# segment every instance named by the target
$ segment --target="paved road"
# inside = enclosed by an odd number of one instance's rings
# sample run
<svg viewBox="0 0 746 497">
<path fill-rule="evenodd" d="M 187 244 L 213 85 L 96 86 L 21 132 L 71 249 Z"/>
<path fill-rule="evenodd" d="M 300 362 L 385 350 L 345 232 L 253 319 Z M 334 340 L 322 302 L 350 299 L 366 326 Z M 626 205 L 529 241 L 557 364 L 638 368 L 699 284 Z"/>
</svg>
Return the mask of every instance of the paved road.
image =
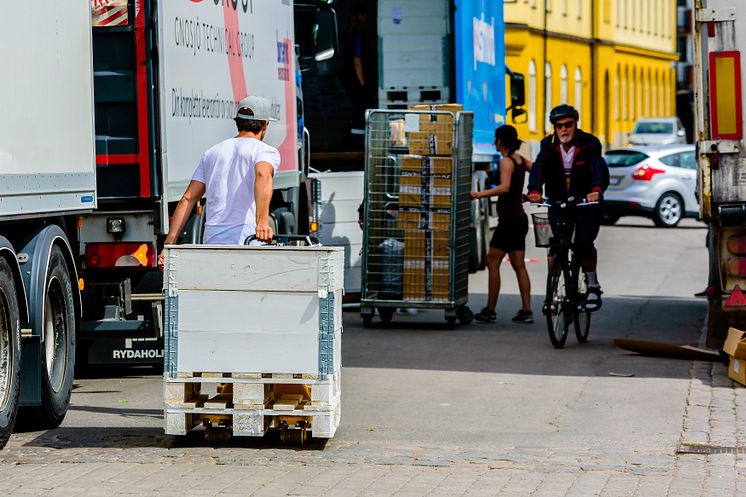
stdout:
<svg viewBox="0 0 746 497">
<path fill-rule="evenodd" d="M 629 337 L 692 344 L 698 343 L 706 304 L 692 297 L 706 282 L 705 229 L 691 220 L 676 229 L 655 229 L 649 221 L 623 218 L 617 226 L 603 228 L 599 241 L 601 282 L 605 292 L 604 310 L 594 315 L 590 343 L 578 344 L 571 335 L 564 351 L 551 348 L 542 321 L 522 326 L 509 321 L 519 306 L 515 281 L 508 264 L 503 269 L 503 294 L 498 305 L 498 321 L 495 325 L 476 324 L 447 331 L 441 312 L 395 315 L 395 327 L 364 329 L 356 312 L 346 312 L 343 345 L 343 420 L 334 440 L 301 450 L 281 448 L 272 436 L 262 441 L 239 439 L 223 447 L 210 447 L 198 436 L 175 438 L 161 434 L 161 377 L 138 370 L 127 370 L 126 376 L 77 379 L 70 412 L 59 430 L 17 433 L 0 456 L 0 492 L 53 495 L 250 495 L 609 495 L 708 495 L 709 489 L 719 488 L 718 495 L 736 495 L 735 455 L 722 464 L 722 476 L 705 486 L 710 460 L 702 455 L 685 460 L 675 454 L 686 424 L 706 444 L 711 426 L 710 401 L 699 411 L 688 406 L 705 394 L 690 399 L 695 383 L 700 389 L 723 388 L 708 398 L 737 398 L 719 366 L 696 370 L 689 361 L 641 357 L 614 348 L 612 338 Z M 545 272 L 544 251 L 531 248 L 527 256 L 534 289 L 534 307 L 538 319 Z M 476 311 L 485 301 L 486 273 L 472 274 L 470 304 Z M 698 471 L 681 470 L 688 463 L 697 465 Z"/>
</svg>

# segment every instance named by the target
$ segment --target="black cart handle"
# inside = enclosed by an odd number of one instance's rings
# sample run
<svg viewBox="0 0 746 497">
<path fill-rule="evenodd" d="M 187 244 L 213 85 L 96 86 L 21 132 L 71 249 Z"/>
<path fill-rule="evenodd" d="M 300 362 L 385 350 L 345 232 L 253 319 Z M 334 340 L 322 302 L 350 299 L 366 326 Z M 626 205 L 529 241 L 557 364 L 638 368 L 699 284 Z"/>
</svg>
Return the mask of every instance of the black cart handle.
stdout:
<svg viewBox="0 0 746 497">
<path fill-rule="evenodd" d="M 270 243 L 270 244 L 278 246 L 285 246 L 292 242 L 304 242 L 306 246 L 321 245 L 317 237 L 310 235 L 306 235 L 284 234 L 280 235 L 274 234 Z M 256 240 L 256 234 L 251 234 L 245 240 L 244 245 L 249 245 L 252 241 Z"/>
</svg>

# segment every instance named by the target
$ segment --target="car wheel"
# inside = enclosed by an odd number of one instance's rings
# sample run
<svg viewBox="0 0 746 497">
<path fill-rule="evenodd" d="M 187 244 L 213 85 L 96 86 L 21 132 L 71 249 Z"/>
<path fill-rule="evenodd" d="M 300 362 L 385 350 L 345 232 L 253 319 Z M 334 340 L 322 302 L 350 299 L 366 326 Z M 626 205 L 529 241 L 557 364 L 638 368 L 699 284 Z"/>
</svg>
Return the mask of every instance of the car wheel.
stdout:
<svg viewBox="0 0 746 497">
<path fill-rule="evenodd" d="M 660 227 L 675 227 L 679 223 L 683 216 L 683 202 L 680 196 L 676 193 L 668 192 L 661 196 L 656 205 L 653 215 L 653 219 L 656 225 Z"/>
</svg>

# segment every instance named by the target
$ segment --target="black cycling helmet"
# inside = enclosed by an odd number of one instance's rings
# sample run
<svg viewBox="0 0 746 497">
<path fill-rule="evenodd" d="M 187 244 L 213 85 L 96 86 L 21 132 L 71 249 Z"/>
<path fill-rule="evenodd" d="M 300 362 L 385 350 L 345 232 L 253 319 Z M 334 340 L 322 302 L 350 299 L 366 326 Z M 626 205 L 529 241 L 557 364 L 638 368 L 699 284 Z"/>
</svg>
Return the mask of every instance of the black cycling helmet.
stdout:
<svg viewBox="0 0 746 497">
<path fill-rule="evenodd" d="M 560 104 L 553 108 L 550 113 L 549 118 L 551 124 L 553 125 L 560 119 L 567 118 L 571 118 L 577 122 L 579 119 L 579 113 L 575 108 L 568 104 Z"/>
</svg>

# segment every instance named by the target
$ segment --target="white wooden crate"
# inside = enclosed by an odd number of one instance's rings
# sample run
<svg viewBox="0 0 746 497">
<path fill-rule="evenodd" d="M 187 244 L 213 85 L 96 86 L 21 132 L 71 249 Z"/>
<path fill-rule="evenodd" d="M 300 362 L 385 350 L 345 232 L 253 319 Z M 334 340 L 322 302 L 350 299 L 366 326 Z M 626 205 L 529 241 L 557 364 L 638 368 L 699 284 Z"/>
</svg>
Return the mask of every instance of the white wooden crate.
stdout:
<svg viewBox="0 0 746 497">
<path fill-rule="evenodd" d="M 249 371 L 257 373 L 331 374 L 338 372 L 341 366 L 342 301 L 344 266 L 344 250 L 339 247 L 257 247 L 193 245 L 168 246 L 164 279 L 166 311 L 165 371 L 175 378 L 178 373 L 208 372 L 239 373 Z"/>
</svg>

